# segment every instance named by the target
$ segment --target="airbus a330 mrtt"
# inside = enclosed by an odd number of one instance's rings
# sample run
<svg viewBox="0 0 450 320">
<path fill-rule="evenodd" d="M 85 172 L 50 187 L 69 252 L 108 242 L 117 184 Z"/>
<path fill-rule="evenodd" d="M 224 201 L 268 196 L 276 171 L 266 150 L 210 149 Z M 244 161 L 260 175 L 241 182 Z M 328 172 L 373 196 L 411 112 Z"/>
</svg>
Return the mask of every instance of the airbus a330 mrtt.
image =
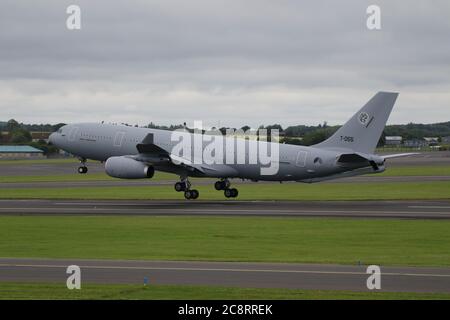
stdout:
<svg viewBox="0 0 450 320">
<path fill-rule="evenodd" d="M 194 146 L 185 154 L 174 153 L 174 149 L 180 141 L 173 141 L 173 132 L 164 130 L 132 127 L 123 125 L 84 123 L 65 125 L 50 136 L 50 143 L 78 157 L 82 163 L 78 170 L 82 174 L 87 172 L 86 160 L 90 159 L 105 162 L 105 171 L 109 176 L 125 179 L 145 179 L 152 178 L 156 170 L 178 174 L 181 180 L 174 185 L 176 192 L 184 192 L 185 199 L 197 199 L 200 193 L 191 187 L 188 177 L 201 177 L 218 178 L 214 185 L 216 190 L 222 190 L 227 198 L 237 197 L 239 190 L 231 187 L 230 178 L 248 179 L 254 181 L 278 181 L 317 182 L 325 180 L 371 173 L 379 173 L 385 171 L 385 159 L 408 155 L 412 153 L 383 156 L 374 154 L 375 149 L 399 93 L 379 92 L 371 99 L 328 139 L 318 144 L 309 147 L 239 138 L 235 136 L 222 138 L 225 152 L 221 154 L 222 161 L 214 163 L 200 162 L 191 155 L 195 153 Z M 252 163 L 250 159 L 259 159 L 255 153 L 264 148 L 268 150 L 278 150 L 278 157 L 272 161 L 271 166 L 275 162 L 277 170 L 271 174 L 264 173 L 263 169 L 267 167 L 267 163 Z M 182 132 L 181 136 L 192 141 L 203 141 L 199 152 L 205 151 L 208 146 L 206 137 L 198 137 L 196 133 Z M 238 145 L 245 146 L 245 151 L 239 150 Z M 233 145 L 232 149 L 226 149 L 225 145 Z"/>
</svg>

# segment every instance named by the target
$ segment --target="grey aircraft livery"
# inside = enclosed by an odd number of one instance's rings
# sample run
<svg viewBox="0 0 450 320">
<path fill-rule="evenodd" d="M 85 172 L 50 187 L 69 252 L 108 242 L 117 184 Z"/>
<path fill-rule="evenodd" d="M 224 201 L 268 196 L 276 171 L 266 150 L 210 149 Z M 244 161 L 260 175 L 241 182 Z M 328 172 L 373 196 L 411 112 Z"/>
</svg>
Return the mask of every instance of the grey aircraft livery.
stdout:
<svg viewBox="0 0 450 320">
<path fill-rule="evenodd" d="M 238 135 L 212 135 L 201 132 L 171 131 L 100 123 L 84 123 L 65 125 L 50 136 L 50 142 L 57 147 L 77 156 L 82 164 L 77 171 L 82 174 L 87 172 L 86 160 L 90 159 L 105 162 L 105 171 L 109 176 L 125 179 L 145 179 L 152 178 L 156 170 L 177 174 L 181 180 L 174 185 L 176 192 L 184 192 L 185 199 L 197 199 L 200 193 L 191 187 L 188 177 L 201 177 L 218 178 L 214 185 L 216 190 L 222 190 L 227 198 L 237 197 L 239 191 L 231 186 L 230 179 L 237 178 L 255 181 L 295 181 L 308 183 L 363 174 L 384 172 L 385 168 L 385 159 L 409 155 L 413 153 L 406 153 L 383 156 L 374 154 L 375 149 L 399 93 L 379 92 L 369 101 L 327 140 L 309 147 L 252 139 Z"/>
</svg>

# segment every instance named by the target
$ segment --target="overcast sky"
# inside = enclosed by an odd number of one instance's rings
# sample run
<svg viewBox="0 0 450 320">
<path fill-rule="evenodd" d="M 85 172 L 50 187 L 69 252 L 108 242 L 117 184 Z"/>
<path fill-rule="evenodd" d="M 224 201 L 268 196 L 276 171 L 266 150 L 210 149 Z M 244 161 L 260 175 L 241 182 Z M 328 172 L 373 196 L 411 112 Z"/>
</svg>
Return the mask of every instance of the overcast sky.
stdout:
<svg viewBox="0 0 450 320">
<path fill-rule="evenodd" d="M 202 120 L 207 125 L 240 126 L 279 123 L 285 126 L 297 124 L 342 124 L 377 91 L 398 91 L 400 95 L 389 122 L 394 123 L 422 122 L 428 123 L 450 121 L 450 0 L 425 1 L 421 0 L 373 1 L 228 0 L 92 1 L 66 0 L 43 1 L 1 0 L 0 5 L 0 120 L 16 119 L 25 123 L 103 121 L 145 125 L 149 123 L 168 124 Z M 381 30 L 371 31 L 366 28 L 366 9 L 371 3 L 381 6 Z M 81 30 L 70 31 L 66 27 L 66 9 L 71 3 L 81 6 Z"/>
</svg>

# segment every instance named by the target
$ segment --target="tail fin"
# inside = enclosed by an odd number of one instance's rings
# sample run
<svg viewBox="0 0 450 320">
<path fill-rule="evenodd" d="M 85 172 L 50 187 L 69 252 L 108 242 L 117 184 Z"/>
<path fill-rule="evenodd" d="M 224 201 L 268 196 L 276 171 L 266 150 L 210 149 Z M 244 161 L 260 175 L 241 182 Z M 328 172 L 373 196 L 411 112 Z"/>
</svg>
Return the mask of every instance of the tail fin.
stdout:
<svg viewBox="0 0 450 320">
<path fill-rule="evenodd" d="M 333 135 L 328 139 L 314 146 L 318 148 L 340 148 L 351 149 L 356 152 L 366 153 L 369 154 L 373 153 L 379 140 L 399 93 L 379 92 L 364 106 Z"/>
</svg>

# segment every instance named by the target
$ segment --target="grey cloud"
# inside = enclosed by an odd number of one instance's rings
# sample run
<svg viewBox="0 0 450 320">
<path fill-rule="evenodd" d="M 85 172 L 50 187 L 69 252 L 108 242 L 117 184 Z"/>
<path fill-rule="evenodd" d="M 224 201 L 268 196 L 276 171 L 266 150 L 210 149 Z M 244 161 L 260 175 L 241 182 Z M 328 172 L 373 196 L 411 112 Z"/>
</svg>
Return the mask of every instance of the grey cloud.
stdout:
<svg viewBox="0 0 450 320">
<path fill-rule="evenodd" d="M 341 123 L 377 90 L 394 90 L 402 93 L 392 118 L 395 122 L 429 122 L 449 120 L 450 94 L 450 3 L 445 0 L 428 2 L 418 1 L 376 1 L 382 10 L 382 31 L 369 31 L 365 28 L 366 8 L 372 1 L 320 1 L 303 2 L 291 0 L 271 1 L 267 0 L 123 1 L 7 1 L 0 3 L 0 119 L 13 117 L 28 122 L 51 121 L 108 120 L 144 123 L 148 121 L 169 123 L 202 119 L 215 125 L 220 118 L 222 124 L 235 125 L 279 122 L 285 124 L 329 122 Z M 65 8 L 72 3 L 80 5 L 82 12 L 82 31 L 68 31 L 65 27 Z"/>
</svg>

